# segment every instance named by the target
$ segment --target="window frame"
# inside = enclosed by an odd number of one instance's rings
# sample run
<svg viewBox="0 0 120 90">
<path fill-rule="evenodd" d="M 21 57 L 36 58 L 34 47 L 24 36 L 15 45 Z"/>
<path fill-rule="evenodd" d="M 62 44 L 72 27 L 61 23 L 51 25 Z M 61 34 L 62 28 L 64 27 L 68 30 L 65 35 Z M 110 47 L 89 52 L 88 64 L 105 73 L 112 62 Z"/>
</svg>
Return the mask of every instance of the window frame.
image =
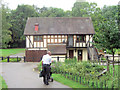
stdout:
<svg viewBox="0 0 120 90">
<path fill-rule="evenodd" d="M 43 36 L 42 35 L 40 36 L 33 36 L 34 43 L 35 42 L 43 42 Z M 35 37 L 37 37 L 36 39 L 35 41 Z M 38 40 L 38 38 L 39 38 L 39 39 Z M 41 38 L 41 39 L 40 40 L 40 38 Z"/>
<path fill-rule="evenodd" d="M 86 35 L 76 35 L 76 42 L 86 42 Z M 80 40 L 81 37 L 83 39 Z M 79 40 L 78 39 L 79 36 Z"/>
</svg>

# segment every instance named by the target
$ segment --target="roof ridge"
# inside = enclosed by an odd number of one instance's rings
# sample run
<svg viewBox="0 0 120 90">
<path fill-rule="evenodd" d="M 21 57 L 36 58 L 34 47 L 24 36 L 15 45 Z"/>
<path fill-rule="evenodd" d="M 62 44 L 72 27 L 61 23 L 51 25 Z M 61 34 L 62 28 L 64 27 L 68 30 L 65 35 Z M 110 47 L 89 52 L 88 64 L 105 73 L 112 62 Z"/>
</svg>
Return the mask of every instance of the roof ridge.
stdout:
<svg viewBox="0 0 120 90">
<path fill-rule="evenodd" d="M 88 19 L 92 18 L 90 17 L 28 17 L 28 19 L 33 18 L 71 18 L 69 19 L 75 18 Z"/>
</svg>

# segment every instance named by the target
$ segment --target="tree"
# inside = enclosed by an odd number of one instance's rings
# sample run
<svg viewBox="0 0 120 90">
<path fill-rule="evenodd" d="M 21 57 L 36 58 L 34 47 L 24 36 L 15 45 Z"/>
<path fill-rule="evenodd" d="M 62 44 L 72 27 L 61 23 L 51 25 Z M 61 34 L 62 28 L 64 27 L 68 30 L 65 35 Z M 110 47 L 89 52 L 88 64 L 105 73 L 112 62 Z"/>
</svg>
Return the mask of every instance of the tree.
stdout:
<svg viewBox="0 0 120 90">
<path fill-rule="evenodd" d="M 77 2 L 75 3 L 74 4 L 74 5 L 72 9 L 72 16 L 77 17 L 90 17 L 91 15 L 92 13 L 93 15 L 95 11 L 96 13 L 97 5 L 96 3 L 82 2 Z"/>
<path fill-rule="evenodd" d="M 48 11 L 48 8 L 46 7 L 39 8 L 33 5 L 34 8 L 38 14 L 40 14 L 44 12 L 44 11 Z"/>
<path fill-rule="evenodd" d="M 72 17 L 72 11 L 67 10 L 66 12 L 65 10 L 65 13 L 64 17 Z"/>
<path fill-rule="evenodd" d="M 9 22 L 10 11 L 7 6 L 3 5 L 2 6 L 2 48 L 6 48 L 10 45 L 7 44 L 11 41 L 11 36 L 12 32 L 8 29 L 12 26 L 11 25 Z"/>
<path fill-rule="evenodd" d="M 102 48 L 107 49 L 111 51 L 113 56 L 113 77 L 114 75 L 114 70 L 115 72 L 114 63 L 114 57 L 115 51 L 113 50 L 120 48 L 120 40 L 119 35 L 120 37 L 120 32 L 118 28 L 118 10 L 117 6 L 107 6 L 109 7 L 104 7 L 102 11 L 103 11 L 102 15 L 106 18 L 105 19 L 101 24 L 101 29 L 99 31 L 99 35 L 97 37 L 97 44 L 102 47 Z"/>
<path fill-rule="evenodd" d="M 37 17 L 38 15 L 38 14 L 33 6 L 27 5 L 18 5 L 17 9 L 12 11 L 11 14 L 11 21 L 12 27 L 10 29 L 12 32 L 12 40 L 10 44 L 11 44 L 11 47 L 21 47 L 21 43 L 25 40 L 25 36 L 23 34 L 26 23 L 27 18 L 30 17 Z"/>
<path fill-rule="evenodd" d="M 119 48 L 120 47 L 120 43 L 119 39 L 120 33 L 118 27 L 119 22 L 118 17 L 118 11 L 120 11 L 117 6 L 104 6 L 103 9 L 98 8 L 96 3 L 80 2 L 76 2 L 73 7 L 72 10 L 72 16 L 77 17 L 91 17 L 92 19 L 95 30 L 94 40 L 96 44 L 96 46 L 102 49 L 107 49 L 111 50 L 111 51 L 113 55 L 113 62 L 114 60 L 114 50 L 115 48 Z M 114 68 L 114 65 L 113 66 Z"/>
<path fill-rule="evenodd" d="M 41 10 L 40 17 L 64 17 L 65 13 L 63 9 L 59 8 L 55 8 L 51 7 L 49 8 L 42 8 Z"/>
<path fill-rule="evenodd" d="M 72 10 L 72 16 L 75 17 L 91 17 L 92 19 L 93 24 L 95 31 L 96 34 L 94 36 L 94 41 L 97 42 L 97 35 L 99 35 L 99 30 L 103 28 L 101 27 L 100 26 L 103 21 L 104 21 L 104 17 L 103 17 L 101 9 L 99 7 L 98 8 L 96 3 L 83 2 L 80 0 L 79 1 L 81 2 L 76 2 L 73 7 Z"/>
</svg>

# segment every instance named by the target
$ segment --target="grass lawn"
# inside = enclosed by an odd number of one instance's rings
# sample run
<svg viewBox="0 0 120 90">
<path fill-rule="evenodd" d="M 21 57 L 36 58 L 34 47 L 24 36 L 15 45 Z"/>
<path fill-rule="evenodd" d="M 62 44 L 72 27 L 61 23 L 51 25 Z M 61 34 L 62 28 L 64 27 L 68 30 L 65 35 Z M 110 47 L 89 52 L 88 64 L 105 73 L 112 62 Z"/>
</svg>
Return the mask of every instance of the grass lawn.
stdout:
<svg viewBox="0 0 120 90">
<path fill-rule="evenodd" d="M 15 54 L 25 52 L 25 49 L 24 48 L 20 49 L 19 48 L 17 49 L 13 48 L 15 49 L 0 49 L 0 57 L 3 56 L 4 57 Z"/>
<path fill-rule="evenodd" d="M 0 90 L 3 88 L 7 88 L 7 83 L 6 85 L 5 81 L 1 75 L 0 77 Z"/>
<path fill-rule="evenodd" d="M 52 74 L 52 76 L 54 79 L 54 80 L 59 82 L 72 88 L 91 88 L 85 85 L 82 85 L 74 81 L 70 80 L 59 74 Z"/>
</svg>

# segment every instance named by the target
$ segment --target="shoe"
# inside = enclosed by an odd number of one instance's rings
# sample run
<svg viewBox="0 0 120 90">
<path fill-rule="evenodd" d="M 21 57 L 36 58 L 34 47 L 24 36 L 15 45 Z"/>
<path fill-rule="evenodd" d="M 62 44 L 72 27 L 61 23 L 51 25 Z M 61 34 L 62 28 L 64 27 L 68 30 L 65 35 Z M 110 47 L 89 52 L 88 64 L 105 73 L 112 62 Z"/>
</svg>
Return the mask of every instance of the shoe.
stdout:
<svg viewBox="0 0 120 90">
<path fill-rule="evenodd" d="M 45 81 L 44 84 L 46 84 Z"/>
<path fill-rule="evenodd" d="M 46 83 L 46 85 L 49 85 L 49 83 Z"/>
</svg>

